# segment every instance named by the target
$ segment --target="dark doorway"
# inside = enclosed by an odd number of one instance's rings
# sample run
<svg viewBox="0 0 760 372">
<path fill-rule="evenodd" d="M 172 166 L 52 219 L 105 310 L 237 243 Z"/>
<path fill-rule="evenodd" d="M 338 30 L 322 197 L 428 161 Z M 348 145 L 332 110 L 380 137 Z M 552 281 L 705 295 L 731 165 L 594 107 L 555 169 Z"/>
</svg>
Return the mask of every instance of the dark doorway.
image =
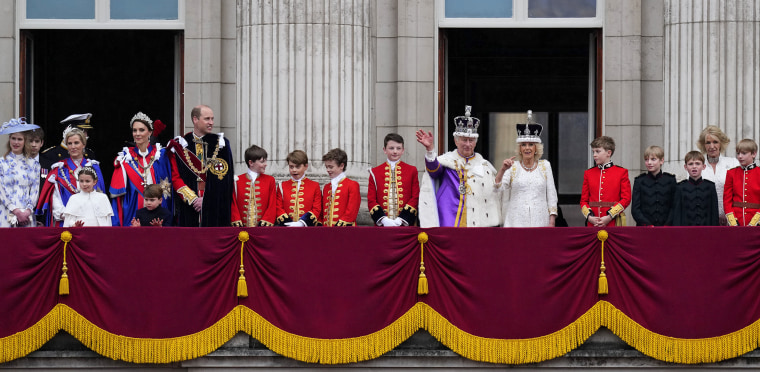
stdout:
<svg viewBox="0 0 760 372">
<path fill-rule="evenodd" d="M 582 171 L 587 168 L 589 131 L 593 133 L 594 112 L 595 60 L 595 36 L 599 30 L 581 29 L 445 29 L 441 37 L 446 40 L 446 122 L 451 129 L 453 118 L 463 114 L 465 105 L 472 105 L 473 115 L 481 119 L 481 125 L 478 131 L 481 135 L 476 150 L 498 167 L 504 156 L 504 138 L 494 142 L 494 136 L 504 137 L 507 132 L 513 137 L 507 146 L 514 146 L 514 118 L 518 116 L 524 120 L 526 111 L 533 110 L 537 122 L 544 124 L 544 158 L 551 162 L 561 204 L 578 202 L 582 184 Z M 445 137 L 449 150 L 456 147 L 448 129 Z M 504 124 L 505 118 L 511 124 Z"/>
<path fill-rule="evenodd" d="M 100 161 L 107 187 L 113 172 L 113 161 L 118 151 L 132 138 L 129 123 L 135 113 L 142 111 L 154 120 L 159 119 L 168 127 L 157 139 L 164 144 L 174 135 L 176 103 L 179 92 L 176 67 L 177 46 L 182 32 L 174 31 L 130 30 L 23 30 L 26 43 L 25 69 L 27 78 L 22 89 L 25 93 L 22 110 L 32 122 L 41 126 L 46 131 L 45 148 L 61 143 L 63 127 L 59 122 L 71 114 L 92 113 L 92 124 L 94 128 L 89 133 L 88 148 L 94 149 L 94 158 Z"/>
</svg>

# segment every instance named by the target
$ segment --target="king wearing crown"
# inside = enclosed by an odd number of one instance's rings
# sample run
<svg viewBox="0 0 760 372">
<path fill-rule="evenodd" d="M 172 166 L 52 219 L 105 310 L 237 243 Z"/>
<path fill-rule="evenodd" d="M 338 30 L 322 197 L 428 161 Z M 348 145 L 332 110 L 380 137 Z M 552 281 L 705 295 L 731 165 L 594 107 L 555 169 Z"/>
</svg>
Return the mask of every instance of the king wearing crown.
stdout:
<svg viewBox="0 0 760 372">
<path fill-rule="evenodd" d="M 419 217 L 421 227 L 487 227 L 500 225 L 501 192 L 495 181 L 496 170 L 491 163 L 474 151 L 478 138 L 479 119 L 471 117 L 471 106 L 466 106 L 464 116 L 455 117 L 456 128 L 453 134 L 457 149 L 436 157 L 432 132 L 416 131 L 417 141 L 426 148 L 425 158 L 426 168 L 420 190 Z"/>
</svg>

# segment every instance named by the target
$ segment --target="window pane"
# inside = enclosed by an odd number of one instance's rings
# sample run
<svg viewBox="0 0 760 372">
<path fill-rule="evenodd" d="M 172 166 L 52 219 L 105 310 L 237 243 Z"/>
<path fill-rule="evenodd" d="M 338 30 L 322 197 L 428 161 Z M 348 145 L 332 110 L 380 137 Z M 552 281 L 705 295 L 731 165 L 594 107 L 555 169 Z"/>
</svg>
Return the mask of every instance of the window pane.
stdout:
<svg viewBox="0 0 760 372">
<path fill-rule="evenodd" d="M 558 163 L 556 168 L 558 171 L 558 194 L 580 194 L 582 190 L 583 178 L 584 171 L 588 168 L 588 130 L 588 113 L 583 112 L 581 113 L 559 113 L 558 136 L 561 140 L 558 143 Z"/>
<path fill-rule="evenodd" d="M 445 18 L 511 18 L 513 13 L 512 4 L 512 0 L 445 0 Z"/>
<path fill-rule="evenodd" d="M 596 0 L 529 0 L 528 16 L 531 18 L 592 18 L 596 17 Z"/>
<path fill-rule="evenodd" d="M 95 19 L 95 0 L 68 0 L 64 1 L 58 0 L 27 0 L 26 15 L 26 19 Z"/>
<path fill-rule="evenodd" d="M 178 0 L 111 0 L 110 9 L 110 19 L 147 19 L 170 20 L 178 20 Z"/>
</svg>

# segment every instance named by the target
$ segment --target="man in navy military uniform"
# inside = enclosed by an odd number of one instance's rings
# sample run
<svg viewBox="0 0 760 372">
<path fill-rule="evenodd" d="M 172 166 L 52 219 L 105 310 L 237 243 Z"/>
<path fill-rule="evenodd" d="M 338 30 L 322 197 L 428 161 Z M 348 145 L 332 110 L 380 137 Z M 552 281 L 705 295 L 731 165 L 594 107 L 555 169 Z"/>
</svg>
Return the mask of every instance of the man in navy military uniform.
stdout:
<svg viewBox="0 0 760 372">
<path fill-rule="evenodd" d="M 42 169 L 49 169 L 52 165 L 69 157 L 68 149 L 63 140 L 62 140 L 60 144 L 55 146 L 50 147 L 41 152 L 39 160 Z M 62 124 L 82 129 L 87 135 L 87 131 L 93 128 L 90 122 L 91 115 L 93 114 L 88 113 L 84 114 L 74 114 L 69 116 L 60 122 Z M 84 155 L 85 159 L 91 159 L 94 155 L 93 149 L 85 148 Z"/>
</svg>

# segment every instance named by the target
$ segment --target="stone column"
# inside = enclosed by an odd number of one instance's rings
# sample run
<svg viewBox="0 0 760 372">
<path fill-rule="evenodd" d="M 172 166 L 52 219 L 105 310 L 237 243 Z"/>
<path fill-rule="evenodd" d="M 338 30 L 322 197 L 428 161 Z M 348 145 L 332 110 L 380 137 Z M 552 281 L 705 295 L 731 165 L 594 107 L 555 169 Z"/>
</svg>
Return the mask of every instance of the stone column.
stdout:
<svg viewBox="0 0 760 372">
<path fill-rule="evenodd" d="M 15 1 L 11 0 L 0 0 L 0 14 L 5 15 L 4 20 L 0 25 L 0 48 L 3 52 L 0 56 L 0 126 L 4 122 L 17 115 L 18 99 L 16 84 L 16 77 L 14 73 L 16 66 L 17 53 L 15 52 L 17 48 L 16 31 L 15 26 L 16 8 Z M 4 141 L 7 137 L 2 138 Z"/>
<path fill-rule="evenodd" d="M 243 159 L 244 150 L 253 143 L 268 150 L 269 167 L 267 172 L 279 178 L 287 176 L 286 154 L 298 148 L 306 151 L 310 159 L 309 176 L 325 181 L 326 177 L 321 160 L 322 155 L 332 148 L 340 147 L 348 153 L 347 175 L 366 186 L 371 151 L 370 134 L 375 132 L 371 125 L 372 57 L 374 48 L 371 42 L 372 0 L 299 0 L 279 1 L 257 0 L 238 0 L 237 36 L 238 66 L 237 71 L 238 143 L 234 148 L 237 158 Z"/>
<path fill-rule="evenodd" d="M 719 126 L 732 141 L 726 154 L 733 157 L 735 144 L 743 138 L 753 138 L 757 140 L 760 133 L 760 3 L 756 0 L 665 0 L 665 10 L 664 50 L 665 120 L 664 141 L 667 161 L 674 165 L 682 159 L 686 152 L 697 149 L 695 144 L 699 134 L 704 127 L 711 124 Z"/>
</svg>

